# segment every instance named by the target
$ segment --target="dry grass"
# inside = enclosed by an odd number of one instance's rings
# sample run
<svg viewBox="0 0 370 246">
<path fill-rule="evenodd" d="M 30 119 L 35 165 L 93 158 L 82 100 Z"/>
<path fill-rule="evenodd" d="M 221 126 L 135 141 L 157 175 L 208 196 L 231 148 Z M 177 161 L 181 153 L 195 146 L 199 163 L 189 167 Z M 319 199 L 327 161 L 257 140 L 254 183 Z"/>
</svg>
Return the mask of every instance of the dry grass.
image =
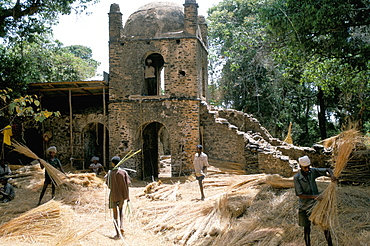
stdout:
<svg viewBox="0 0 370 246">
<path fill-rule="evenodd" d="M 336 226 L 338 222 L 337 205 L 337 183 L 332 181 L 322 194 L 323 199 L 315 205 L 313 209 L 311 214 L 310 219 L 313 223 L 320 226 L 324 230 L 328 230 Z M 337 136 L 334 140 L 331 137 L 330 141 L 332 145 L 333 151 L 334 170 L 333 171 L 335 177 L 339 177 L 346 166 L 349 160 L 351 155 L 360 139 L 360 135 L 358 131 L 354 129 L 349 130 L 344 132 Z"/>
<path fill-rule="evenodd" d="M 26 146 L 22 144 L 15 141 L 14 142 L 13 140 L 12 145 L 14 148 L 14 150 L 22 154 L 35 160 L 39 160 L 42 165 L 44 166 L 51 178 L 54 184 L 58 186 L 62 184 L 64 182 L 63 179 L 65 176 L 62 172 L 52 166 L 44 160 L 40 158 L 34 153 Z"/>
<path fill-rule="evenodd" d="M 222 245 L 272 245 L 291 246 L 303 245 L 303 229 L 297 225 L 298 198 L 294 195 L 294 189 L 285 187 L 291 181 L 275 175 L 234 175 L 217 173 L 211 174 L 203 181 L 209 185 L 205 188 L 206 200 L 200 201 L 194 198 L 200 197 L 198 182 L 184 179 L 164 178 L 159 186 L 172 187 L 172 191 L 177 185 L 181 194 L 181 199 L 174 200 L 166 199 L 149 199 L 144 196 L 148 184 L 134 180 L 130 189 L 132 209 L 130 214 L 126 213 L 124 224 L 125 233 L 124 238 L 128 245 L 153 246 L 188 245 L 217 246 Z M 58 188 L 56 201 L 60 209 L 59 217 L 44 220 L 45 226 L 23 230 L 23 235 L 12 236 L 9 234 L 0 238 L 0 245 L 126 245 L 121 241 L 110 238 L 115 234 L 111 213 L 107 207 L 108 190 L 99 176 L 95 178 L 101 181 L 95 185 L 94 181 L 85 187 L 79 182 L 73 183 L 74 189 L 67 188 L 63 185 Z M 369 207 L 370 187 L 342 186 L 337 188 L 338 198 L 338 216 L 340 223 L 335 229 L 334 237 L 335 245 L 366 245 L 370 238 L 370 218 Z M 13 219 L 21 218 L 22 212 L 31 212 L 39 194 L 40 190 L 29 190 L 26 184 L 15 191 L 19 196 L 8 204 L 0 204 L 0 224 L 8 223 Z M 312 245 L 322 246 L 326 245 L 322 230 L 312 229 Z M 327 181 L 318 181 L 319 189 L 325 189 L 328 185 Z M 77 174 L 70 179 L 87 178 L 88 174 Z M 47 225 L 55 225 L 54 221 L 59 221 L 58 225 L 51 228 Z M 161 192 L 154 188 L 152 193 Z M 29 176 L 31 182 L 33 176 Z"/>
</svg>

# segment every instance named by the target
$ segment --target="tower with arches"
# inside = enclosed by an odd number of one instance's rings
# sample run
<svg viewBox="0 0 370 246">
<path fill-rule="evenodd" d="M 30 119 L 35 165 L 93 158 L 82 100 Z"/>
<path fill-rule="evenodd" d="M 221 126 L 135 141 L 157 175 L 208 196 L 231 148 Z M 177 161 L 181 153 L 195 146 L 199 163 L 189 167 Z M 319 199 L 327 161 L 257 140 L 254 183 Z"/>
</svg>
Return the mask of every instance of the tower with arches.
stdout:
<svg viewBox="0 0 370 246">
<path fill-rule="evenodd" d="M 171 3 L 155 2 L 143 6 L 129 16 L 124 26 L 122 20 L 119 4 L 111 4 L 109 15 L 109 121 L 110 155 L 119 155 L 123 156 L 130 150 L 142 149 L 142 153 L 131 159 L 126 164 L 138 170 L 138 176 L 142 178 L 158 178 L 158 164 L 162 155 L 171 156 L 172 174 L 180 174 L 191 169 L 192 159 L 195 146 L 202 143 L 200 120 L 200 104 L 207 99 L 207 29 L 204 17 L 198 15 L 198 5 L 196 0 L 186 0 L 183 5 Z"/>
</svg>

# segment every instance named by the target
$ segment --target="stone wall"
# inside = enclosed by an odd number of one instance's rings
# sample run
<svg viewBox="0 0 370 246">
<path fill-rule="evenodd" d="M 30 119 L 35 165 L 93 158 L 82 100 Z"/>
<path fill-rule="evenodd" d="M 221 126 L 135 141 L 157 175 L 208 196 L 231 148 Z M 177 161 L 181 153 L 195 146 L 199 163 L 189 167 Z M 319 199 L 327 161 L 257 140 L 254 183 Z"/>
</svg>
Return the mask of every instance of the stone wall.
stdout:
<svg viewBox="0 0 370 246">
<path fill-rule="evenodd" d="M 110 155 L 119 155 L 123 157 L 129 150 L 135 150 L 142 149 L 143 141 L 145 141 L 141 135 L 147 125 L 151 123 L 156 122 L 167 129 L 169 135 L 171 152 L 172 172 L 175 174 L 181 171 L 185 172 L 191 169 L 192 161 L 192 157 L 195 150 L 194 148 L 199 142 L 199 100 L 170 100 L 157 98 L 159 99 L 136 100 L 132 99 L 118 103 L 111 103 L 109 106 L 110 115 L 109 113 L 110 129 Z M 136 169 L 141 172 L 142 166 L 140 162 L 142 157 L 139 156 L 124 165 Z"/>
<path fill-rule="evenodd" d="M 295 146 L 284 142 L 271 136 L 265 128 L 261 126 L 258 120 L 245 113 L 230 109 L 216 108 L 203 103 L 201 107 L 201 124 L 204 128 L 204 144 L 211 159 L 222 160 L 226 162 L 233 162 L 239 167 L 244 168 L 248 174 L 260 173 L 279 174 L 286 177 L 292 176 L 297 170 L 298 165 L 297 159 L 305 154 L 309 156 L 314 166 L 319 167 L 328 167 L 330 157 L 330 153 L 325 151 L 322 146 L 316 145 L 312 148 Z"/>
<path fill-rule="evenodd" d="M 215 116 L 216 112 L 212 111 L 208 111 L 207 105 L 203 102 L 201 109 L 200 123 L 204 130 L 203 137 L 203 144 L 204 152 L 212 159 L 228 161 L 229 162 L 240 163 L 242 164 L 246 162 L 244 151 L 245 144 L 243 135 L 237 133 L 235 128 L 230 126 L 227 122 Z"/>
<path fill-rule="evenodd" d="M 75 159 L 74 165 L 78 165 L 82 169 L 82 162 L 86 163 L 84 164 L 86 169 L 90 163 L 89 161 L 92 156 L 85 155 L 87 146 L 84 142 L 84 133 L 89 124 L 101 124 L 103 125 L 106 119 L 102 114 L 75 114 L 73 116 L 72 129 L 73 133 L 72 137 L 73 141 L 72 150 L 71 147 L 70 122 L 69 116 L 64 115 L 58 118 L 48 119 L 43 122 L 43 132 L 49 131 L 53 134 L 51 139 L 45 143 L 45 149 L 51 146 L 56 146 L 58 151 L 58 157 L 64 165 L 71 164 L 71 158 Z M 102 156 L 100 156 L 101 160 L 101 163 L 103 163 Z"/>
</svg>

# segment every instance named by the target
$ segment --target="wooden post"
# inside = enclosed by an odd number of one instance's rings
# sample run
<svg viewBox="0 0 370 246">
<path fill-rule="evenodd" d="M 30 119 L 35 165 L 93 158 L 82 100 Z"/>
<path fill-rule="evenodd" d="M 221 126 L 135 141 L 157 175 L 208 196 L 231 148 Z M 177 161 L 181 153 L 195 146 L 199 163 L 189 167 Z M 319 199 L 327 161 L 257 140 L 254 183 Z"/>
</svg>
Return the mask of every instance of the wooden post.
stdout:
<svg viewBox="0 0 370 246">
<path fill-rule="evenodd" d="M 107 167 L 106 158 L 106 122 L 107 124 L 106 117 L 106 113 L 105 96 L 105 87 L 103 87 L 103 165 L 104 167 L 109 169 L 109 167 Z"/>
<path fill-rule="evenodd" d="M 70 152 L 71 158 L 74 158 L 73 157 L 73 134 L 72 129 L 73 131 L 73 126 L 72 119 L 73 121 L 72 112 L 72 93 L 70 88 L 69 90 L 69 101 L 70 117 Z M 71 160 L 71 167 L 73 167 L 73 159 L 72 159 Z"/>
</svg>

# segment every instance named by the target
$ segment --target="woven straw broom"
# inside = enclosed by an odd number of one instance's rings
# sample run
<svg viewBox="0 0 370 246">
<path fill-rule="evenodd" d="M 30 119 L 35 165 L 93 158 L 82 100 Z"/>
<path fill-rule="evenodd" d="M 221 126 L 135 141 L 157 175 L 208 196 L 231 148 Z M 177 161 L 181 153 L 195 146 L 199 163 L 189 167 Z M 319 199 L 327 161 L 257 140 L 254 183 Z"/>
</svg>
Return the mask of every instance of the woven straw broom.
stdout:
<svg viewBox="0 0 370 246">
<path fill-rule="evenodd" d="M 337 182 L 331 182 L 322 194 L 323 199 L 316 204 L 309 219 L 315 224 L 320 226 L 324 230 L 328 230 L 338 224 L 337 203 Z M 329 139 L 333 148 L 333 158 L 334 168 L 333 172 L 334 176 L 338 178 L 341 174 L 350 158 L 351 154 L 354 150 L 356 146 L 356 144 L 360 139 L 360 133 L 356 130 L 352 129 L 343 132 L 334 138 Z"/>
<path fill-rule="evenodd" d="M 12 145 L 14 148 L 14 150 L 26 156 L 36 160 L 39 160 L 40 162 L 45 168 L 52 180 L 55 185 L 58 186 L 62 184 L 64 182 L 62 178 L 66 175 L 62 173 L 62 172 L 55 168 L 44 160 L 40 158 L 34 153 L 25 145 L 22 144 L 15 141 L 14 142 L 13 140 Z"/>
</svg>

